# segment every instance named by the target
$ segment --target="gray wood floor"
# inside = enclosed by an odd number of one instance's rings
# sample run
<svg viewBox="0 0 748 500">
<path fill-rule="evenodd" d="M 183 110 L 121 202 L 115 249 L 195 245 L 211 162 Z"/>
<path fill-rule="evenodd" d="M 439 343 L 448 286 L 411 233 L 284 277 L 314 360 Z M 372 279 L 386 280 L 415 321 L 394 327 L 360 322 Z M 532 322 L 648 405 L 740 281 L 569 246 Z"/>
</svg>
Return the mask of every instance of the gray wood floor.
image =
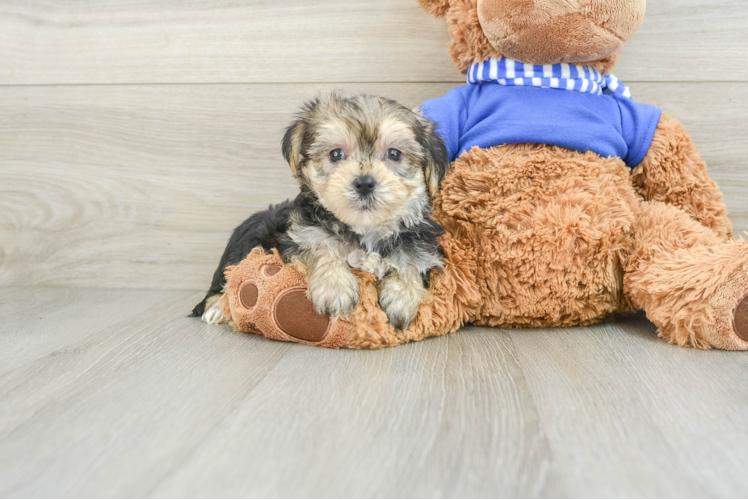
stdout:
<svg viewBox="0 0 748 500">
<path fill-rule="evenodd" d="M 4 288 L 0 296 L 0 496 L 188 496 L 434 497 L 474 496 L 584 496 L 745 497 L 748 493 L 748 355 L 744 353 L 701 352 L 671 347 L 655 337 L 654 327 L 639 315 L 596 327 L 565 330 L 513 331 L 469 328 L 447 337 L 377 352 L 332 351 L 270 341 L 256 336 L 234 333 L 227 327 L 210 327 L 183 315 L 199 297 L 197 292 Z"/>
</svg>

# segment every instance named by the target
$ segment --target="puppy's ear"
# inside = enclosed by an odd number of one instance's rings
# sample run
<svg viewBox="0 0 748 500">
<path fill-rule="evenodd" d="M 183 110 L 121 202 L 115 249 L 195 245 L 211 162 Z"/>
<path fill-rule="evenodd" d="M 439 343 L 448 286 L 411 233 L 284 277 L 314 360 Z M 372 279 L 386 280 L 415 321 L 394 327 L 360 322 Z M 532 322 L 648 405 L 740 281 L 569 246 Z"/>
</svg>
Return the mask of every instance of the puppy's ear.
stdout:
<svg viewBox="0 0 748 500">
<path fill-rule="evenodd" d="M 290 125 L 287 129 L 282 140 L 282 149 L 283 155 L 288 163 L 295 177 L 300 176 L 299 167 L 301 160 L 301 151 L 302 143 L 306 129 L 305 121 L 301 118 Z"/>
<path fill-rule="evenodd" d="M 420 7 L 422 8 L 436 17 L 441 17 L 445 16 L 450 6 L 450 0 L 417 0 Z"/>
<path fill-rule="evenodd" d="M 423 169 L 427 185 L 432 198 L 436 195 L 443 180 L 450 166 L 449 155 L 444 142 L 435 130 L 435 124 L 424 118 L 420 118 L 424 127 L 423 134 L 419 141 L 424 149 L 425 157 Z"/>
</svg>

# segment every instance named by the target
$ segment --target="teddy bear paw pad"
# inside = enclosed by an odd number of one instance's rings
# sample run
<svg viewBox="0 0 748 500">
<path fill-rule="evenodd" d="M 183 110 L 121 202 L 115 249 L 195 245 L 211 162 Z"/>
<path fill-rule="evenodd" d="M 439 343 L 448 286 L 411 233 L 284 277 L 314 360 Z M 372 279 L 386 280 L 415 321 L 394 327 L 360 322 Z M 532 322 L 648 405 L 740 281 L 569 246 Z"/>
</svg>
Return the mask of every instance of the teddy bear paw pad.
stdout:
<svg viewBox="0 0 748 500">
<path fill-rule="evenodd" d="M 264 276 L 268 277 L 272 277 L 279 273 L 282 269 L 282 266 L 278 265 L 267 265 L 262 268 L 262 272 Z"/>
<path fill-rule="evenodd" d="M 301 287 L 284 291 L 277 299 L 273 308 L 273 315 L 276 325 L 281 331 L 290 336 L 304 341 L 315 342 L 322 341 L 328 333 L 331 322 L 329 317 L 318 313 L 306 295 L 306 290 Z"/>
<path fill-rule="evenodd" d="M 739 301 L 734 313 L 733 324 L 735 332 L 742 340 L 748 341 L 748 292 L 741 301 Z"/>
<path fill-rule="evenodd" d="M 239 295 L 240 302 L 243 307 L 247 309 L 253 308 L 257 303 L 259 295 L 259 290 L 256 284 L 251 281 L 249 281 L 242 284 L 240 288 Z"/>
</svg>

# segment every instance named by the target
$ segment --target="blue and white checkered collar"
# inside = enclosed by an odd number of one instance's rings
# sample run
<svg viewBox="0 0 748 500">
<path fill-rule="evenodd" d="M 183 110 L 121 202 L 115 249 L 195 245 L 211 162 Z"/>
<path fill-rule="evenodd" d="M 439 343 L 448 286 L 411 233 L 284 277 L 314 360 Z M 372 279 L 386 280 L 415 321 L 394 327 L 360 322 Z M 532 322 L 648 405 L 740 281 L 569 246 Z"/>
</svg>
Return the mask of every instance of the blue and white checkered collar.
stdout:
<svg viewBox="0 0 748 500">
<path fill-rule="evenodd" d="M 472 85 L 487 83 L 496 83 L 508 86 L 530 86 L 574 91 L 599 95 L 611 95 L 616 94 L 627 98 L 631 98 L 630 88 L 613 75 L 604 76 L 592 67 L 571 65 L 566 63 L 551 65 L 535 65 L 522 63 L 508 58 L 492 59 L 474 64 L 469 68 L 467 82 Z"/>
</svg>

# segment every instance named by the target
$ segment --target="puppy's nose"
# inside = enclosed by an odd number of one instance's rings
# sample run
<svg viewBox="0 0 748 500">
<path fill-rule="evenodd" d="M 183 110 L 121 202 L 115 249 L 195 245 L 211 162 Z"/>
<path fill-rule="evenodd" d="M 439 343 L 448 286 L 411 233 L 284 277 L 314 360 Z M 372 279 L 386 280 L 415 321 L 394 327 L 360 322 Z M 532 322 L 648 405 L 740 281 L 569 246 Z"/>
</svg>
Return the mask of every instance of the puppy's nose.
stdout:
<svg viewBox="0 0 748 500">
<path fill-rule="evenodd" d="M 354 178 L 353 185 L 359 195 L 363 196 L 368 194 L 373 191 L 376 185 L 376 181 L 372 176 L 368 175 L 360 176 Z"/>
</svg>

